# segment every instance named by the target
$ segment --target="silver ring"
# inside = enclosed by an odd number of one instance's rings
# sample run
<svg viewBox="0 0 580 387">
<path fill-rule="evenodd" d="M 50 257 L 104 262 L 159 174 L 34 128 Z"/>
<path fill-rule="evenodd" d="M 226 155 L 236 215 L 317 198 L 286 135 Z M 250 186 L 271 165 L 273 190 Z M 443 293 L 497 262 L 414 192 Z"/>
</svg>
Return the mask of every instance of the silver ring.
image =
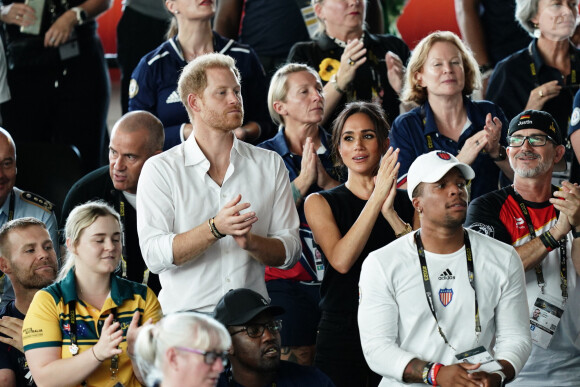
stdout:
<svg viewBox="0 0 580 387">
<path fill-rule="evenodd" d="M 476 142 L 475 142 L 477 146 L 479 146 L 479 142 L 477 139 Z"/>
<path fill-rule="evenodd" d="M 540 98 L 543 98 L 544 94 L 543 95 L 543 91 L 541 88 L 538 92 Z"/>
<path fill-rule="evenodd" d="M 51 44 L 55 42 L 55 38 L 53 36 L 49 41 Z"/>
<path fill-rule="evenodd" d="M 355 61 L 350 58 L 349 59 L 349 64 L 350 66 L 354 66 L 356 63 Z"/>
<path fill-rule="evenodd" d="M 15 19 L 18 20 L 22 19 L 22 16 L 21 15 L 17 15 L 16 14 Z"/>
</svg>

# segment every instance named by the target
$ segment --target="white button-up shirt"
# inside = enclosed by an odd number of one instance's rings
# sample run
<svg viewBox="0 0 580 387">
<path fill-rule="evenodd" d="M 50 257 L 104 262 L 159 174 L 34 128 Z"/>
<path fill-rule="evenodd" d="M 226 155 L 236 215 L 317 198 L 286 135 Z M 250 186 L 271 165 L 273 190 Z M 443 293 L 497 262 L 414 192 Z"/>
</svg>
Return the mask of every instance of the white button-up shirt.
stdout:
<svg viewBox="0 0 580 387">
<path fill-rule="evenodd" d="M 173 263 L 172 241 L 176 235 L 188 231 L 212 218 L 230 201 L 241 193 L 242 203 L 247 202 L 252 206 L 246 211 L 255 211 L 258 221 L 252 225 L 251 232 L 262 237 L 273 237 L 282 241 L 287 256 L 281 269 L 291 268 L 300 257 L 301 248 L 298 230 L 299 220 L 292 196 L 288 173 L 280 156 L 274 152 L 258 148 L 235 139 L 230 154 L 230 163 L 221 187 L 212 180 L 208 174 L 210 164 L 192 134 L 187 141 L 147 160 L 140 175 L 137 198 L 137 225 L 141 249 L 146 263 L 152 272 L 158 273 L 162 288 L 159 297 L 164 313 L 186 310 L 211 312 L 219 300 L 228 290 L 242 287 L 252 289 L 267 297 L 264 276 L 265 265 L 252 258 L 248 252 L 240 248 L 231 236 L 218 240 L 197 258 L 179 266 Z"/>
</svg>

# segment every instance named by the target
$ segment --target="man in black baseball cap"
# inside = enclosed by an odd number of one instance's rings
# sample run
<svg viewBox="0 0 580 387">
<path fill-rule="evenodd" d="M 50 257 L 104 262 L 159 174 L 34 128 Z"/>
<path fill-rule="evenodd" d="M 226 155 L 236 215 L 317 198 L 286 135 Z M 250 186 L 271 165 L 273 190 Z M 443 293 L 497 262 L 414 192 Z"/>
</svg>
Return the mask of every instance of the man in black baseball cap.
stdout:
<svg viewBox="0 0 580 387">
<path fill-rule="evenodd" d="M 548 135 L 553 143 L 557 145 L 562 145 L 563 141 L 562 134 L 558 125 L 552 116 L 547 112 L 535 110 L 526 110 L 514 117 L 511 121 L 509 126 L 508 135 L 509 137 L 513 136 L 515 132 L 525 129 L 536 129 L 542 131 Z"/>
<path fill-rule="evenodd" d="M 518 376 L 509 386 L 577 386 L 580 379 L 580 344 L 570 339 L 580 337 L 580 326 L 578 322 L 580 307 L 580 272 L 577 265 L 580 255 L 580 187 L 564 180 L 561 188 L 551 185 L 555 164 L 562 160 L 565 152 L 558 126 L 548 113 L 528 109 L 512 119 L 509 129 L 507 154 L 514 173 L 513 185 L 491 192 L 476 199 L 469 206 L 465 225 L 501 241 L 513 245 L 521 259 L 526 273 L 526 287 L 530 321 L 529 326 L 533 344 L 530 356 Z M 555 316 L 549 320 L 535 318 L 538 308 L 541 314 Z"/>
<path fill-rule="evenodd" d="M 253 290 L 242 288 L 228 291 L 217 304 L 214 313 L 214 318 L 226 326 L 232 337 L 232 347 L 229 352 L 230 366 L 222 374 L 218 383 L 218 387 L 246 387 L 275 385 L 279 387 L 288 386 L 316 386 L 327 387 L 334 386 L 328 377 L 316 368 L 302 366 L 295 363 L 280 360 L 280 350 L 281 346 L 280 331 L 282 327 L 282 322 L 274 317 L 284 313 L 284 309 L 273 305 L 261 295 Z"/>
</svg>

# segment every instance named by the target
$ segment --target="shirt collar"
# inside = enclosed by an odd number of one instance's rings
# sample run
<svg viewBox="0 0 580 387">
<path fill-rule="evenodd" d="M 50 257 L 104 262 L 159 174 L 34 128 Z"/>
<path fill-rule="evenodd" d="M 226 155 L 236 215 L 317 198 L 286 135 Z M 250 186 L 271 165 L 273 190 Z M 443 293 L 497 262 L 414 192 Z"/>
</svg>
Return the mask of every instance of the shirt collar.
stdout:
<svg viewBox="0 0 580 387">
<path fill-rule="evenodd" d="M 335 42 L 334 38 L 331 37 L 325 32 L 319 34 L 317 40 L 316 40 L 318 45 L 323 51 L 327 51 L 333 49 L 338 49 L 342 50 L 344 49 Z M 366 30 L 363 30 L 362 39 L 363 37 L 363 42 L 366 46 L 369 41 L 376 41 L 376 38 Z"/>
<path fill-rule="evenodd" d="M 195 138 L 195 135 L 190 135 L 183 145 L 184 157 L 184 161 L 186 166 L 196 165 L 204 162 L 208 162 L 207 158 L 199 146 Z M 234 134 L 234 139 L 232 148 L 230 152 L 231 160 L 235 153 L 246 158 L 250 158 L 251 156 L 248 152 L 247 147 L 244 146 L 241 141 L 237 139 Z M 209 169 L 209 163 L 208 166 Z"/>
<path fill-rule="evenodd" d="M 1 207 L 0 208 L 0 212 L 5 214 L 8 218 L 9 212 L 9 206 L 11 195 L 14 195 L 15 193 L 13 188 L 7 197 L 5 201 Z"/>
<path fill-rule="evenodd" d="M 270 144 L 277 154 L 278 153 L 282 158 L 292 153 L 291 152 L 285 139 L 285 127 L 281 127 L 277 134 L 271 140 Z M 329 136 L 327 132 L 323 128 L 319 126 L 319 133 L 321 144 L 324 148 L 322 152 L 320 147 L 316 151 L 317 154 L 324 154 L 329 149 L 328 144 L 329 140 Z"/>
<path fill-rule="evenodd" d="M 423 110 L 420 116 L 421 120 L 426 119 L 425 124 L 421 126 L 423 126 L 423 131 L 424 135 L 428 135 L 434 133 L 439 133 L 438 129 L 436 125 L 433 112 L 428 101 L 427 101 L 419 109 Z M 474 122 L 473 111 L 475 106 L 471 100 L 467 97 L 463 96 L 464 107 L 466 111 L 468 119 L 472 124 Z"/>
<path fill-rule="evenodd" d="M 544 63 L 538 50 L 537 45 L 538 40 L 534 39 L 529 45 L 527 49 L 533 63 L 536 68 L 536 71 L 539 72 Z"/>
<path fill-rule="evenodd" d="M 110 296 L 116 307 L 117 306 L 121 305 L 125 300 L 133 298 L 133 292 L 127 281 L 120 278 L 114 274 L 111 274 L 111 285 Z M 73 301 L 79 300 L 76 290 L 76 284 L 75 271 L 73 267 L 61 282 L 62 295 L 63 299 L 63 303 L 67 304 Z"/>
<path fill-rule="evenodd" d="M 274 149 L 279 155 L 283 157 L 291 153 L 287 143 L 285 139 L 285 128 L 281 127 L 277 134 L 272 138 L 272 140 L 271 144 Z"/>
</svg>

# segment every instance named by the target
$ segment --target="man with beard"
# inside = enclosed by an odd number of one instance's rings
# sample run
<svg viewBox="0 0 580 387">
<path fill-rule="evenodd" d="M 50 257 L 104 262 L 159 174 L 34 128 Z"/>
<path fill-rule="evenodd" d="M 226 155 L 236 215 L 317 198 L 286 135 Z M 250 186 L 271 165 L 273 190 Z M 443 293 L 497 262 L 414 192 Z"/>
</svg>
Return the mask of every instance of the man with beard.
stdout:
<svg viewBox="0 0 580 387">
<path fill-rule="evenodd" d="M 233 130 L 242 124 L 243 110 L 239 73 L 232 58 L 223 54 L 213 53 L 197 57 L 184 68 L 178 83 L 178 91 L 193 126 L 193 133 L 186 141 L 163 153 L 150 158 L 143 167 L 137 192 L 137 225 L 141 249 L 148 267 L 154 273 L 159 273 L 161 288 L 159 300 L 165 313 L 187 310 L 211 312 L 219 300 L 229 289 L 246 287 L 267 295 L 264 278 L 265 265 L 286 269 L 292 267 L 300 256 L 301 245 L 298 233 L 299 220 L 292 196 L 287 170 L 278 154 L 243 143 L 235 138 Z"/>
<path fill-rule="evenodd" d="M 0 127 L 0 226 L 14 219 L 25 217 L 33 217 L 43 222 L 49 231 L 53 243 L 58 244 L 58 228 L 56 218 L 53 211 L 53 204 L 41 197 L 33 193 L 21 190 L 15 186 L 17 170 L 16 155 L 16 150 L 14 142 L 9 132 Z M 0 271 L 0 308 L 6 305 L 9 301 L 14 300 L 14 292 L 9 278 Z M 39 173 L 42 173 L 39 168 Z"/>
<path fill-rule="evenodd" d="M 218 387 L 259 387 L 266 386 L 289 387 L 334 387 L 333 383 L 326 375 L 316 368 L 280 360 L 281 337 L 282 321 L 273 318 L 284 313 L 284 308 L 277 306 L 273 306 L 260 294 L 248 289 L 236 289 L 228 291 L 218 303 L 214 311 L 214 318 L 226 326 L 232 337 L 232 346 L 229 350 L 230 367 L 221 374 L 218 383 Z"/>
<path fill-rule="evenodd" d="M 123 250 L 122 263 L 118 274 L 127 279 L 147 285 L 158 295 L 161 287 L 157 275 L 151 274 L 146 266 L 140 250 L 137 232 L 136 193 L 140 175 L 143 165 L 148 158 L 162 152 L 164 141 L 164 130 L 161 121 L 151 113 L 144 111 L 133 111 L 122 116 L 116 123 L 113 128 L 109 145 L 109 164 L 89 173 L 74 184 L 69 191 L 63 205 L 61 221 L 61 228 L 64 229 L 68 215 L 75 207 L 88 201 L 103 200 L 115 208 L 120 214 L 123 227 Z"/>
<path fill-rule="evenodd" d="M 54 246 L 46 227 L 42 222 L 34 218 L 28 217 L 10 221 L 0 228 L 0 268 L 11 280 L 16 298 L 5 306 L 0 312 L 0 386 L 8 387 L 35 386 L 23 352 L 22 337 L 22 322 L 37 291 L 49 285 L 55 280 L 57 273 L 57 259 Z"/>
<path fill-rule="evenodd" d="M 515 173 L 513 185 L 480 197 L 470 205 L 466 223 L 471 228 L 514 246 L 524 266 L 526 273 L 526 282 L 530 321 L 529 325 L 534 345 L 529 359 L 519 376 L 511 385 L 516 386 L 577 386 L 580 378 L 580 289 L 578 285 L 580 269 L 580 188 L 566 181 L 562 182 L 562 189 L 551 185 L 552 173 L 555 165 L 566 153 L 558 126 L 550 114 L 541 111 L 527 110 L 516 116 L 509 125 L 507 152 L 511 166 Z M 535 310 L 539 308 L 538 318 L 534 319 Z"/>
<path fill-rule="evenodd" d="M 401 386 L 413 383 L 445 386 L 501 386 L 514 378 L 529 356 L 531 343 L 528 325 L 523 266 L 514 249 L 493 239 L 463 228 L 468 202 L 467 181 L 476 177 L 472 169 L 447 152 L 433 151 L 417 158 L 410 167 L 408 175 L 408 195 L 420 217 L 421 228 L 370 254 L 363 264 L 360 280 L 360 301 L 358 317 L 363 351 L 370 368 L 384 377 L 380 386 Z"/>
</svg>

